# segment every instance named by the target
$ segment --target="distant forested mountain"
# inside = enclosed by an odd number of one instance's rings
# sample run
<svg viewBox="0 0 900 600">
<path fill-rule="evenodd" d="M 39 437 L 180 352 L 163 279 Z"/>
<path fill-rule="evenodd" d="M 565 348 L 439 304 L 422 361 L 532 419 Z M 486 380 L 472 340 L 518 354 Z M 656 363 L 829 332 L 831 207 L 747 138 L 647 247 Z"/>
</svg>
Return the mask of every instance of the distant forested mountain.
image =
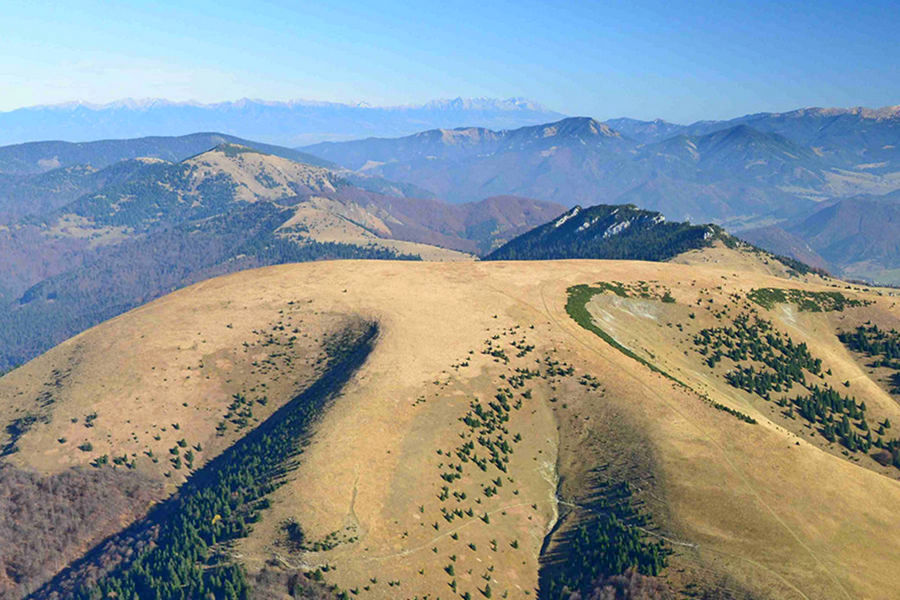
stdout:
<svg viewBox="0 0 900 600">
<path fill-rule="evenodd" d="M 576 206 L 560 216 L 513 239 L 486 256 L 482 260 L 544 260 L 585 259 L 667 261 L 694 250 L 700 250 L 718 245 L 729 251 L 744 253 L 756 257 L 761 265 L 779 263 L 789 275 L 816 273 L 823 275 L 827 274 L 819 265 L 814 266 L 789 256 L 772 253 L 733 236 L 714 224 L 695 225 L 685 222 L 668 222 L 661 213 L 639 209 L 633 205 L 598 205 L 586 208 Z"/>
<path fill-rule="evenodd" d="M 900 283 L 900 191 L 881 196 L 863 195 L 839 200 L 828 205 L 804 219 L 786 225 L 788 232 L 806 241 L 813 250 L 833 264 L 838 265 L 843 276 L 889 283 Z"/>
<path fill-rule="evenodd" d="M 814 210 L 795 219 L 765 227 L 741 232 L 741 236 L 753 243 L 816 265 L 822 266 L 843 277 L 900 285 L 900 191 L 882 195 L 861 195 L 824 202 Z"/>
<path fill-rule="evenodd" d="M 616 259 L 663 261 L 687 251 L 710 246 L 715 239 L 731 238 L 716 226 L 669 222 L 659 213 L 639 209 L 632 205 L 599 205 L 586 208 L 577 206 L 555 219 L 515 238 L 486 256 L 484 260 Z"/>
<path fill-rule="evenodd" d="M 42 214 L 56 209 L 81 196 L 129 179 L 154 161 L 178 162 L 222 144 L 236 144 L 255 149 L 261 152 L 316 166 L 336 167 L 321 159 L 292 149 L 253 142 L 218 133 L 197 133 L 178 137 L 154 137 L 73 143 L 56 141 L 26 143 L 0 147 L 0 224 L 12 222 L 24 216 Z M 347 178 L 355 180 L 367 180 L 371 186 L 389 187 L 374 178 L 361 178 L 347 172 Z M 395 185 L 396 188 L 409 189 L 413 186 Z M 419 196 L 429 196 L 427 192 L 417 190 Z"/>
<path fill-rule="evenodd" d="M 739 235 L 741 239 L 780 255 L 792 257 L 814 267 L 822 269 L 840 276 L 840 267 L 828 261 L 812 248 L 809 243 L 797 235 L 789 232 L 778 226 L 771 226 L 741 231 Z"/>
</svg>

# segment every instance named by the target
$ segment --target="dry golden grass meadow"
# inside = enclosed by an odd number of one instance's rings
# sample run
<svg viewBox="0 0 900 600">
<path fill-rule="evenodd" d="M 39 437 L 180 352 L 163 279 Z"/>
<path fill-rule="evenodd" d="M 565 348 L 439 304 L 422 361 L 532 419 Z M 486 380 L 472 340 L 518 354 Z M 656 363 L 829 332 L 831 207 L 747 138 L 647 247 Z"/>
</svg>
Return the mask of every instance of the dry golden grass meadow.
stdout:
<svg viewBox="0 0 900 600">
<path fill-rule="evenodd" d="M 21 437 L 12 463 L 47 474 L 89 463 L 101 455 L 120 456 L 173 491 L 190 470 L 173 468 L 167 451 L 182 442 L 195 449 L 192 467 L 200 467 L 305 387 L 319 374 L 327 336 L 360 319 L 378 323 L 378 337 L 365 363 L 316 423 L 307 448 L 253 531 L 234 548 L 234 556 L 252 572 L 267 564 L 286 569 L 329 568 L 325 579 L 360 598 L 452 598 L 468 590 L 476 598 L 488 582 L 496 597 L 535 598 L 541 549 L 548 532 L 572 526 L 597 469 L 627 480 L 654 522 L 646 535 L 664 540 L 674 552 L 664 576 L 677 590 L 692 583 L 756 597 L 796 599 L 895 597 L 900 551 L 900 472 L 863 456 L 849 457 L 776 405 L 725 384 L 722 365 L 710 369 L 692 348 L 693 335 L 752 307 L 797 343 L 804 341 L 831 371 L 826 380 L 838 388 L 845 380 L 873 416 L 900 423 L 900 408 L 877 375 L 840 343 L 835 333 L 872 320 L 885 327 L 900 327 L 900 309 L 889 292 L 813 277 L 787 281 L 777 267 L 719 248 L 666 263 L 620 261 L 444 262 L 343 261 L 285 265 L 238 273 L 191 286 L 88 330 L 0 379 L 0 420 L 7 423 L 31 410 L 49 415 Z M 467 438 L 465 418 L 475 399 L 485 403 L 526 368 L 545 372 L 513 390 L 518 406 L 506 424 L 514 448 L 505 472 L 467 467 L 450 485 L 441 475 L 456 468 L 456 450 Z M 750 289 L 770 287 L 830 291 L 837 285 L 848 296 L 872 303 L 835 312 L 801 312 L 791 303 L 764 310 L 745 299 Z M 624 347 L 670 376 L 655 372 L 576 323 L 565 310 L 570 286 L 614 281 L 645 295 L 597 294 L 587 306 L 595 323 Z M 295 552 L 278 542 L 286 519 L 300 522 L 311 547 Z M 254 403 L 245 425 L 219 426 L 236 393 Z M 757 420 L 753 425 L 713 406 L 715 402 Z M 545 376 L 548 364 L 572 370 Z"/>
</svg>

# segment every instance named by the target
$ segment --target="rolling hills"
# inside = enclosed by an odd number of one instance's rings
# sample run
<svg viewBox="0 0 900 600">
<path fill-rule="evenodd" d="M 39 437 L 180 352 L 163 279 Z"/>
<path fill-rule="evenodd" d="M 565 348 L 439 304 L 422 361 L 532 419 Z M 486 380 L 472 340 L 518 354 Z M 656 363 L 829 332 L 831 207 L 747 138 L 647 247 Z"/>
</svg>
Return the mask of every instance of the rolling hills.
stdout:
<svg viewBox="0 0 900 600">
<path fill-rule="evenodd" d="M 374 192 L 430 198 L 432 194 L 413 186 L 384 181 L 373 177 L 359 176 L 316 157 L 293 149 L 256 142 L 218 133 L 196 133 L 177 137 L 153 137 L 106 140 L 76 143 L 58 141 L 32 142 L 0 147 L 0 222 L 7 223 L 27 215 L 37 215 L 59 208 L 83 195 L 97 191 L 107 185 L 125 180 L 144 165 L 155 160 L 178 163 L 221 145 L 230 144 L 253 149 L 260 153 L 342 172 L 343 178 L 361 188 Z"/>
<path fill-rule="evenodd" d="M 316 166 L 334 167 L 327 162 L 310 155 L 286 148 L 257 143 L 218 133 L 201 133 L 175 137 L 153 137 L 133 139 L 107 140 L 77 143 L 55 141 L 26 143 L 0 147 L 0 224 L 12 224 L 24 217 L 44 214 L 60 208 L 84 195 L 96 192 L 103 187 L 126 181 L 154 161 L 179 162 L 222 144 L 235 144 L 256 149 L 261 152 Z"/>
<path fill-rule="evenodd" d="M 170 585 L 259 597 L 450 597 L 567 598 L 624 589 L 656 590 L 654 597 L 811 598 L 889 598 L 893 593 L 900 472 L 891 464 L 900 410 L 888 380 L 895 365 L 869 366 L 881 351 L 837 334 L 876 324 L 887 340 L 900 323 L 892 292 L 807 276 L 788 279 L 748 269 L 733 249 L 701 249 L 719 262 L 562 261 L 450 262 L 340 261 L 285 265 L 234 273 L 183 289 L 82 333 L 0 379 L 0 413 L 8 452 L 0 476 L 16 481 L 24 498 L 64 476 L 77 480 L 87 499 L 102 489 L 116 497 L 123 532 L 94 547 L 110 531 L 89 520 L 42 560 L 43 571 L 26 570 L 27 536 L 1 556 L 7 576 L 32 578 L 9 597 L 74 597 L 83 585 L 118 594 L 134 585 Z M 816 397 L 832 399 L 816 414 Z"/>
<path fill-rule="evenodd" d="M 622 130 L 584 117 L 513 130 L 434 130 L 402 139 L 316 146 L 322 157 L 208 134 L 73 145 L 54 142 L 0 150 L 5 195 L 0 210 L 0 599 L 187 598 L 439 599 L 728 598 L 738 599 L 893 598 L 900 536 L 895 508 L 900 497 L 900 312 L 895 291 L 832 279 L 826 272 L 745 244 L 718 226 L 676 222 L 636 204 L 563 207 L 583 193 L 620 189 L 618 197 L 718 216 L 756 243 L 839 273 L 889 279 L 896 268 L 895 196 L 850 193 L 891 185 L 890 147 L 881 166 L 864 166 L 858 144 L 891 136 L 892 111 L 812 111 L 690 127 L 619 120 Z M 453 205 L 420 188 L 426 180 L 478 199 Z M 831 139 L 815 123 L 835 128 Z"/>
<path fill-rule="evenodd" d="M 465 261 L 559 214 L 563 209 L 554 204 L 506 196 L 453 207 L 434 199 L 404 197 L 404 188 L 373 178 L 308 164 L 234 144 L 222 144 L 177 162 L 148 158 L 123 160 L 99 170 L 67 166 L 60 169 L 84 171 L 96 179 L 97 188 L 70 200 L 60 195 L 40 213 L 24 216 L 0 230 L 0 275 L 3 281 L 0 320 L 3 324 L 2 368 L 20 363 L 81 330 L 167 292 L 214 275 L 267 264 L 334 258 L 397 258 Z M 167 140 L 179 148 L 184 140 Z M 55 170 L 35 177 L 49 177 Z"/>
</svg>

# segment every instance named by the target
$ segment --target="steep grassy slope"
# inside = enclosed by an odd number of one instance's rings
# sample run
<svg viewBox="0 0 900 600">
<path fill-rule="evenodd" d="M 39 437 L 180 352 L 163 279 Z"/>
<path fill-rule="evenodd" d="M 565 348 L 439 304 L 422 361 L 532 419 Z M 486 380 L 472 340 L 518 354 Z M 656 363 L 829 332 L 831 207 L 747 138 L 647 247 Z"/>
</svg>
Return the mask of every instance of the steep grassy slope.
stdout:
<svg viewBox="0 0 900 600">
<path fill-rule="evenodd" d="M 328 363 L 329 342 L 359 320 L 303 302 L 303 309 L 316 313 L 314 320 L 297 316 L 300 297 L 275 305 L 241 305 L 240 315 L 230 315 L 234 303 L 200 303 L 188 314 L 162 301 L 148 314 L 139 309 L 128 319 L 111 321 L 99 330 L 105 341 L 101 346 L 86 345 L 77 337 L 1 380 L 2 390 L 4 489 L 17 495 L 1 519 L 4 534 L 13 534 L 4 543 L 2 597 L 20 597 L 93 545 L 143 513 L 174 488 L 321 376 Z M 147 334 L 164 324 L 167 333 L 146 346 Z M 109 357 L 130 355 L 125 363 L 112 362 Z M 52 516 L 40 511 L 40 507 L 53 507 Z M 54 529 L 42 529 L 49 520 Z M 40 518 L 28 519 L 33 510 Z"/>
<path fill-rule="evenodd" d="M 771 398 L 756 397 L 727 383 L 724 360 L 710 367 L 694 340 L 701 330 L 729 326 L 741 312 L 753 310 L 779 333 L 821 358 L 822 379 L 807 371 L 807 382 L 821 381 L 866 403 L 869 420 L 900 422 L 898 405 L 835 334 L 870 319 L 888 330 L 900 323 L 896 299 L 878 290 L 842 289 L 746 271 L 724 262 L 711 266 L 609 261 L 418 263 L 342 261 L 266 268 L 213 279 L 171 295 L 79 335 L 0 380 L 4 423 L 35 413 L 5 462 L 49 474 L 110 457 L 98 470 L 129 471 L 111 458 L 123 455 L 151 480 L 173 484 L 185 477 L 184 452 L 197 440 L 204 449 L 193 460 L 208 460 L 247 431 L 234 422 L 246 407 L 231 395 L 268 396 L 269 405 L 253 404 L 253 417 L 262 418 L 313 379 L 322 339 L 354 322 L 376 322 L 379 332 L 370 356 L 321 417 L 296 463 L 257 509 L 260 517 L 231 547 L 214 547 L 232 559 L 208 563 L 243 569 L 250 583 L 262 572 L 286 594 L 290 576 L 321 578 L 350 597 L 562 597 L 556 580 L 590 590 L 629 585 L 697 596 L 784 598 L 890 598 L 900 535 L 894 511 L 900 496 L 896 470 L 857 450 L 846 454 Z M 594 326 L 630 352 L 629 356 L 567 313 L 570 288 L 583 284 L 599 289 L 584 305 Z M 586 557 L 605 568 L 579 579 L 561 567 Z M 818 293 L 840 291 L 847 301 L 839 312 Z M 797 297 L 822 307 L 824 312 L 801 311 Z M 91 451 L 65 450 L 85 440 L 93 444 Z M 630 565 L 644 573 L 613 577 Z M 160 461 L 139 455 L 147 446 Z"/>
</svg>

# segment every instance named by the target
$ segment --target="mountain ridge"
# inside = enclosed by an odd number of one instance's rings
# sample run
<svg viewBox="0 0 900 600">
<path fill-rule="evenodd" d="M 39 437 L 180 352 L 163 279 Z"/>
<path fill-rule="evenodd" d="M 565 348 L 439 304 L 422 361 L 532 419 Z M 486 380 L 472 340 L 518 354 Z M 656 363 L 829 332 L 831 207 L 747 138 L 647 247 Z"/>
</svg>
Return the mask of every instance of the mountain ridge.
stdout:
<svg viewBox="0 0 900 600">
<path fill-rule="evenodd" d="M 887 107 L 880 109 L 831 109 L 807 108 L 781 113 L 757 113 L 726 121 L 701 121 L 688 125 L 622 118 L 603 122 L 575 117 L 511 131 L 480 129 L 432 130 L 401 138 L 370 138 L 349 142 L 329 142 L 302 148 L 351 169 L 418 186 L 450 201 L 463 202 L 488 195 L 511 194 L 556 202 L 563 205 L 630 204 L 660 212 L 675 221 L 712 222 L 738 234 L 744 231 L 780 255 L 789 250 L 794 258 L 858 277 L 865 273 L 878 273 L 878 281 L 900 283 L 889 253 L 870 244 L 853 245 L 866 250 L 854 258 L 854 266 L 847 262 L 846 256 L 802 237 L 801 221 L 841 199 L 888 194 L 900 189 L 900 108 Z M 871 236 L 885 229 L 868 220 Z"/>
<path fill-rule="evenodd" d="M 271 101 L 246 99 L 207 104 L 196 102 L 173 102 L 161 99 L 125 100 L 107 104 L 73 103 L 22 108 L 0 113 L 0 144 L 11 144 L 43 139 L 63 139 L 75 142 L 103 138 L 124 138 L 185 135 L 197 131 L 220 131 L 242 138 L 286 146 L 293 146 L 328 139 L 346 139 L 366 135 L 399 135 L 410 134 L 429 126 L 450 127 L 473 125 L 512 127 L 549 121 L 562 115 L 531 101 L 519 98 L 501 99 L 483 98 L 439 100 L 419 105 L 386 107 L 330 102 L 304 101 Z"/>
<path fill-rule="evenodd" d="M 551 123 L 501 131 L 481 129 L 432 130 L 397 139 L 373 138 L 351 142 L 328 142 L 301 148 L 306 151 L 346 167 L 389 179 L 408 182 L 452 201 L 467 201 L 479 196 L 509 193 L 567 204 L 592 204 L 601 198 L 610 203 L 634 203 L 664 212 L 668 217 L 726 223 L 730 219 L 776 215 L 781 219 L 809 208 L 818 191 L 829 183 L 824 172 L 833 165 L 813 152 L 777 134 L 757 131 L 744 124 L 702 135 L 679 134 L 661 142 L 645 143 L 630 139 L 601 122 L 587 117 L 571 117 Z M 706 187 L 705 195 L 717 198 L 675 200 L 666 204 L 645 205 L 639 198 L 626 196 L 658 177 L 673 179 L 677 184 Z M 757 206 L 749 212 L 743 205 L 748 195 Z M 707 205 L 707 211 L 697 214 L 696 209 Z"/>
<path fill-rule="evenodd" d="M 805 262 L 789 250 L 774 254 L 728 233 L 714 224 L 696 224 L 667 221 L 661 213 L 628 205 L 598 205 L 587 207 L 577 206 L 548 222 L 521 234 L 484 256 L 481 260 L 566 260 L 570 259 L 668 261 L 697 264 L 710 260 L 727 260 L 746 269 L 752 269 L 785 277 L 805 276 L 809 275 L 827 277 L 826 262 L 810 250 L 811 263 Z"/>
<path fill-rule="evenodd" d="M 105 184 L 74 199 L 58 198 L 60 203 L 0 227 L 0 270 L 0 319 L 4 351 L 0 363 L 8 366 L 25 361 L 61 339 L 174 289 L 215 275 L 258 266 L 296 261 L 350 258 L 390 259 L 469 260 L 563 211 L 561 205 L 514 197 L 489 198 L 467 205 L 447 205 L 433 198 L 404 197 L 386 181 L 303 163 L 228 142 L 174 163 L 158 159 L 117 163 L 97 172 L 105 177 Z"/>
<path fill-rule="evenodd" d="M 463 156 L 473 148 L 478 155 L 493 154 L 533 145 L 543 147 L 558 140 L 568 143 L 575 141 L 584 144 L 601 141 L 605 139 L 622 140 L 622 136 L 607 125 L 589 117 L 567 117 L 555 122 L 512 129 L 496 130 L 480 127 L 439 128 L 419 132 L 399 139 L 379 138 L 367 138 L 353 142 L 328 142 L 302 147 L 303 151 L 319 156 L 327 157 L 332 149 L 351 149 L 351 158 L 345 159 L 343 165 L 353 169 L 361 169 L 371 162 L 392 161 L 391 153 L 395 147 L 408 148 L 408 153 L 403 155 L 404 160 L 416 159 L 423 160 Z M 353 146 L 362 147 L 358 157 L 352 157 Z"/>
<path fill-rule="evenodd" d="M 137 138 L 99 140 L 86 142 L 42 141 L 0 146 L 0 173 L 15 174 L 35 174 L 66 166 L 85 165 L 100 169 L 125 159 L 148 158 L 158 158 L 175 163 L 225 143 L 240 145 L 299 162 L 326 167 L 335 166 L 315 156 L 287 148 L 256 142 L 217 132 L 200 132 L 181 136 L 148 136 Z"/>
</svg>

